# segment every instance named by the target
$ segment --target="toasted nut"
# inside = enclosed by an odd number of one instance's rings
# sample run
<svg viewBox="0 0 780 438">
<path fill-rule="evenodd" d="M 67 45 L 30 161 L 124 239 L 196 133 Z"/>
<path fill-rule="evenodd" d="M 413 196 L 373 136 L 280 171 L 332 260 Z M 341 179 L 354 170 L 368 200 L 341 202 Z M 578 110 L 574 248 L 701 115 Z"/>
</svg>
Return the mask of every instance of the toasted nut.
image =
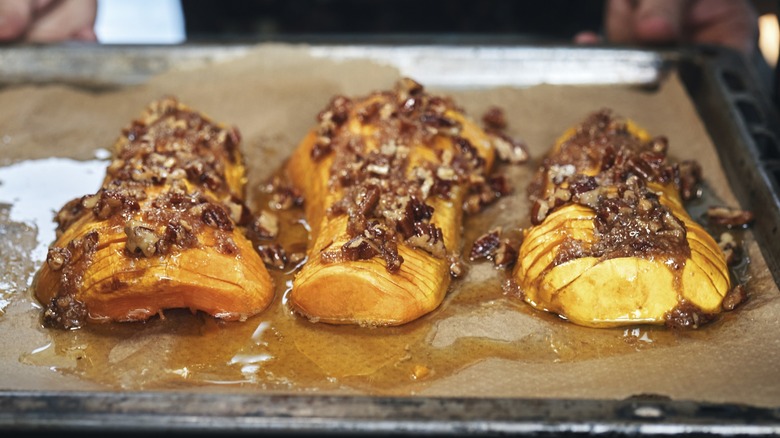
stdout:
<svg viewBox="0 0 780 438">
<path fill-rule="evenodd" d="M 722 305 L 723 310 L 729 311 L 733 310 L 747 299 L 747 294 L 744 286 L 740 284 L 736 286 L 728 293 L 726 295 L 723 300 Z"/>
<path fill-rule="evenodd" d="M 735 227 L 745 227 L 751 224 L 754 219 L 754 214 L 750 211 L 727 207 L 716 206 L 708 208 L 707 215 L 710 222 L 717 225 L 724 225 L 730 228 Z"/>
<path fill-rule="evenodd" d="M 154 230 L 142 222 L 134 220 L 130 220 L 125 225 L 124 230 L 127 236 L 126 249 L 133 254 L 142 254 L 146 257 L 152 257 L 156 252 L 156 244 L 161 238 L 155 234 Z"/>
<path fill-rule="evenodd" d="M 279 234 L 279 221 L 276 215 L 263 209 L 252 225 L 252 230 L 256 233 L 258 237 L 265 239 L 273 239 Z"/>
<path fill-rule="evenodd" d="M 486 128 L 496 130 L 501 130 L 505 129 L 508 125 L 507 121 L 506 116 L 502 108 L 496 106 L 492 106 L 484 113 L 482 117 L 482 121 Z"/>
<path fill-rule="evenodd" d="M 470 252 L 469 259 L 473 261 L 480 259 L 493 259 L 500 245 L 501 228 L 495 228 L 477 238 L 474 243 Z"/>
</svg>

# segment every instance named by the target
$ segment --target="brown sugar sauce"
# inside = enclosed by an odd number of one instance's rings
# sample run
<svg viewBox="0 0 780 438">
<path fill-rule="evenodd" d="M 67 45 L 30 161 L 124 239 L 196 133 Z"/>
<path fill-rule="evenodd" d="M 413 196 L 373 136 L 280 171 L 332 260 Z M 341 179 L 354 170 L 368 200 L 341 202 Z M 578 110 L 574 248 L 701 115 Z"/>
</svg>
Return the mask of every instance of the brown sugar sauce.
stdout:
<svg viewBox="0 0 780 438">
<path fill-rule="evenodd" d="M 675 331 L 660 327 L 641 326 L 610 329 L 594 329 L 576 326 L 551 315 L 532 309 L 502 287 L 510 271 L 495 269 L 490 261 L 470 263 L 466 257 L 467 275 L 454 281 L 445 301 L 436 311 L 403 326 L 371 328 L 313 323 L 291 312 L 285 301 L 296 269 L 290 263 L 285 270 L 270 269 L 277 289 L 274 301 L 266 311 L 243 322 L 225 322 L 184 310 L 171 310 L 144 323 L 91 324 L 81 329 L 69 331 L 40 328 L 52 341 L 44 345 L 32 346 L 20 359 L 23 363 L 47 367 L 56 372 L 76 376 L 109 389 L 152 390 L 195 388 L 283 392 L 311 392 L 410 395 L 423 390 L 429 383 L 454 374 L 484 359 L 497 358 L 530 363 L 568 362 L 635 353 L 642 350 L 663 348 L 702 338 L 729 319 L 729 313 L 698 331 Z M 529 225 L 524 188 L 534 164 L 506 169 L 516 192 L 464 222 L 464 255 L 478 236 L 497 225 L 516 228 Z M 276 241 L 289 251 L 305 249 L 308 235 L 301 208 L 277 212 L 281 231 Z M 255 213 L 268 208 L 269 196 L 258 187 L 249 187 L 249 205 Z"/>
</svg>

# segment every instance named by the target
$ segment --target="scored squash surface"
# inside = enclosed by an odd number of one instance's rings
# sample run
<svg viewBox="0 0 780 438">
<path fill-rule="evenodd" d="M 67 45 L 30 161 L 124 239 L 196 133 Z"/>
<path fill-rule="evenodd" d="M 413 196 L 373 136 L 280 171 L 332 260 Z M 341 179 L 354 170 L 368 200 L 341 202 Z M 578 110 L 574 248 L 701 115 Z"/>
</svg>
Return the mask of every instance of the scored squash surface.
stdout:
<svg viewBox="0 0 780 438">
<path fill-rule="evenodd" d="M 526 230 L 513 274 L 526 302 L 537 308 L 557 314 L 577 324 L 596 327 L 605 327 L 639 323 L 697 326 L 721 311 L 721 302 L 731 288 L 729 273 L 724 255 L 712 237 L 686 213 L 679 191 L 680 167 L 666 162 L 667 142 L 664 137 L 653 137 L 630 121 L 614 117 L 608 110 L 593 114 L 580 125 L 570 129 L 559 139 L 539 170 L 529 193 L 533 204 L 531 215 L 532 227 Z"/>
<path fill-rule="evenodd" d="M 460 251 L 463 204 L 468 194 L 486 188 L 486 175 L 494 161 L 493 136 L 482 130 L 448 99 L 427 94 L 422 86 L 409 79 L 403 79 L 396 84 L 396 90 L 377 92 L 356 100 L 337 96 L 319 116 L 319 125 L 305 137 L 286 166 L 291 182 L 303 193 L 307 220 L 311 228 L 307 261 L 293 281 L 288 301 L 295 311 L 313 320 L 337 324 L 394 325 L 406 323 L 434 310 L 443 300 L 451 280 L 452 257 Z"/>
<path fill-rule="evenodd" d="M 62 328 L 76 328 L 88 321 L 131 321 L 144 320 L 169 308 L 187 308 L 227 320 L 241 320 L 264 310 L 273 298 L 272 280 L 258 254 L 240 229 L 251 217 L 243 202 L 245 174 L 238 130 L 214 122 L 170 97 L 152 103 L 140 117 L 129 125 L 114 145 L 113 156 L 101 188 L 96 194 L 75 199 L 64 206 L 55 218 L 58 225 L 56 241 L 50 246 L 46 262 L 39 271 L 34 284 L 35 295 L 44 306 L 44 322 Z"/>
</svg>

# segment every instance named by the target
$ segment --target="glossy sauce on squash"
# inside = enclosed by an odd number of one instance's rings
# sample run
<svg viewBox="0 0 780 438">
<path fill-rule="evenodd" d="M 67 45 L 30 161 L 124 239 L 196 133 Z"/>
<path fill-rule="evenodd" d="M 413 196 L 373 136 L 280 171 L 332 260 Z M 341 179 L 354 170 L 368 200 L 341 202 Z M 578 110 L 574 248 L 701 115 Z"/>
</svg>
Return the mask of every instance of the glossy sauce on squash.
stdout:
<svg viewBox="0 0 780 438">
<path fill-rule="evenodd" d="M 270 269 L 277 290 L 274 300 L 266 311 L 243 322 L 223 322 L 184 310 L 165 311 L 164 316 L 144 323 L 91 324 L 74 332 L 40 328 L 52 341 L 43 345 L 32 345 L 20 360 L 27 364 L 47 367 L 56 372 L 73 375 L 108 389 L 142 390 L 181 389 L 199 387 L 221 390 L 379 394 L 386 395 L 411 395 L 424 390 L 428 385 L 486 359 L 499 358 L 528 363 L 568 362 L 623 355 L 646 349 L 659 349 L 705 337 L 731 316 L 727 314 L 703 330 L 679 332 L 659 327 L 638 326 L 629 328 L 597 329 L 576 326 L 530 307 L 501 287 L 511 271 L 497 271 L 490 262 L 468 263 L 466 277 L 454 281 L 441 307 L 418 320 L 398 327 L 368 328 L 313 323 L 291 312 L 285 301 L 295 271 L 292 266 L 283 271 Z M 508 170 L 516 188 L 514 195 L 465 220 L 464 251 L 466 255 L 473 241 L 497 224 L 527 226 L 528 213 L 523 189 L 531 174 L 525 167 Z M 285 249 L 306 247 L 307 231 L 302 208 L 278 212 L 281 233 L 277 239 Z M 249 205 L 255 213 L 268 208 L 269 196 L 257 187 L 249 187 Z M 38 309 L 26 313 L 32 324 L 40 323 Z M 697 205 L 710 204 L 705 196 Z"/>
</svg>

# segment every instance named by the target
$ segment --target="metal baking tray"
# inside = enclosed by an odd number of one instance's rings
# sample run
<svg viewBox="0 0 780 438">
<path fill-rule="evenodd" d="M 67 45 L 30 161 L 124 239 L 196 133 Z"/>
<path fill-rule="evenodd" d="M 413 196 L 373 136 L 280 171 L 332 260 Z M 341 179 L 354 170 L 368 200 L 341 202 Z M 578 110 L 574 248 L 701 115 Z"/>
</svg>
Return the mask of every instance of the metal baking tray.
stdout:
<svg viewBox="0 0 780 438">
<path fill-rule="evenodd" d="M 780 434 L 780 406 L 771 408 L 672 400 L 652 395 L 640 395 L 623 400 L 480 398 L 444 398 L 239 394 L 188 392 L 41 392 L 0 390 L 0 430 L 25 434 L 174 432 L 178 433 L 249 434 L 264 433 L 364 435 L 380 434 L 574 436 L 598 434 L 613 436 L 720 435 L 751 436 Z M 456 88 L 462 87 L 527 86 L 538 84 L 619 84 L 653 88 L 671 71 L 678 72 L 717 149 L 735 194 L 744 209 L 760 211 L 752 228 L 758 242 L 780 242 L 780 119 L 755 71 L 741 57 L 726 49 L 695 47 L 674 50 L 498 44 L 314 44 L 309 46 L 311 55 L 333 59 L 365 58 L 399 67 L 401 72 L 432 86 Z M 151 75 L 173 68 L 192 68 L 245 55 L 253 45 L 101 46 L 71 44 L 54 46 L 12 46 L 0 48 L 0 86 L 37 83 L 62 83 L 99 90 L 141 83 Z M 780 282 L 780 245 L 764 244 L 761 249 L 775 282 Z"/>
</svg>

